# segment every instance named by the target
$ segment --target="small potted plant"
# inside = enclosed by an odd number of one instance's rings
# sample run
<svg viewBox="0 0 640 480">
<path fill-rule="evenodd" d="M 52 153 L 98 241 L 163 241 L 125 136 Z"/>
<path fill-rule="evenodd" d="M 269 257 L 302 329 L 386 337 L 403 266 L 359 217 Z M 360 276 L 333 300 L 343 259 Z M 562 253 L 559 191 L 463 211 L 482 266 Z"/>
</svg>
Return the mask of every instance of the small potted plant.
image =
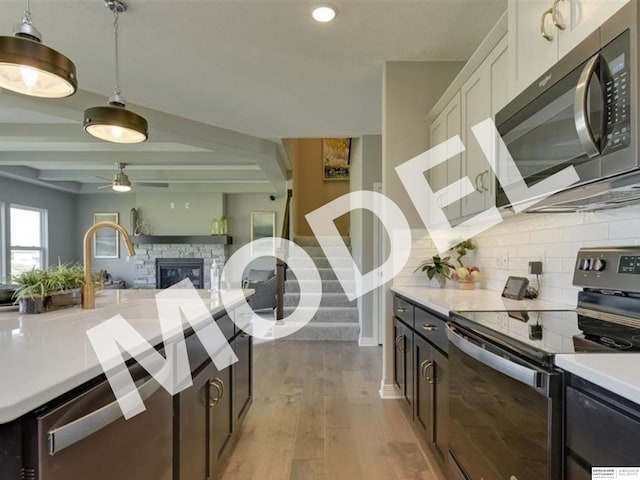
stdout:
<svg viewBox="0 0 640 480">
<path fill-rule="evenodd" d="M 81 289 L 84 284 L 84 277 L 83 266 L 79 264 L 74 265 L 60 264 L 46 269 L 34 269 L 12 278 L 17 287 L 13 298 L 18 301 L 20 314 L 42 313 L 81 304 Z"/>
<path fill-rule="evenodd" d="M 423 262 L 414 270 L 414 273 L 420 270 L 426 273 L 427 278 L 431 281 L 435 278 L 439 287 L 443 289 L 446 284 L 446 281 L 450 276 L 455 267 L 450 261 L 451 256 L 442 258 L 438 255 L 434 255 L 431 259 Z"/>
</svg>

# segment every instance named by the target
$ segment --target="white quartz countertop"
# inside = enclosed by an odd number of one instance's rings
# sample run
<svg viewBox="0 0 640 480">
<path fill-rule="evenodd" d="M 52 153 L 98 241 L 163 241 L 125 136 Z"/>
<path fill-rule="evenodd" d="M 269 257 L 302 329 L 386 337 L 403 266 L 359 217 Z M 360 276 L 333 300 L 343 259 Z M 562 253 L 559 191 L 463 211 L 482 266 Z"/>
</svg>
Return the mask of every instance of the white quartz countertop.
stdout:
<svg viewBox="0 0 640 480">
<path fill-rule="evenodd" d="M 16 311 L 0 310 L 0 424 L 13 420 L 102 374 L 102 369 L 87 335 L 87 330 L 119 314 L 127 320 L 151 345 L 162 344 L 162 335 L 154 297 L 160 290 L 103 290 L 96 298 L 97 308 L 93 310 L 82 310 L 79 306 L 42 314 L 22 315 Z M 212 296 L 208 291 L 200 290 L 199 294 L 213 316 L 217 316 L 225 310 L 218 294 Z M 229 293 L 234 306 L 254 291 L 238 289 Z M 203 319 L 202 326 L 209 323 L 211 319 Z M 182 319 L 185 330 L 189 327 Z"/>
<path fill-rule="evenodd" d="M 579 353 L 577 354 L 559 354 L 555 356 L 555 364 L 559 367 L 584 379 L 640 405 L 640 367 L 640 353 Z"/>
<path fill-rule="evenodd" d="M 464 290 L 459 289 L 454 286 L 444 288 L 416 287 L 401 287 L 393 286 L 390 290 L 416 303 L 446 316 L 452 311 L 476 311 L 499 310 L 564 310 L 576 308 L 575 306 L 550 302 L 541 300 L 514 300 L 505 298 L 498 292 L 484 289 Z"/>
</svg>

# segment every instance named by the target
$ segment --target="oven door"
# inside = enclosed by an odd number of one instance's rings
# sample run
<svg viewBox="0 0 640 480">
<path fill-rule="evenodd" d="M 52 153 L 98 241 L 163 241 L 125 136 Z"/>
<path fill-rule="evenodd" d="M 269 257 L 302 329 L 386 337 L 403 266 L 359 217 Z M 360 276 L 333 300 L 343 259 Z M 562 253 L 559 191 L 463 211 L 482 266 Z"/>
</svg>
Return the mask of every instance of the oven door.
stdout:
<svg viewBox="0 0 640 480">
<path fill-rule="evenodd" d="M 600 51 L 585 55 L 585 48 L 579 48 L 569 54 L 535 84 L 496 115 L 498 130 L 517 169 L 510 170 L 508 158 L 498 158 L 498 167 L 501 183 L 508 185 L 522 178 L 531 187 L 569 166 L 574 166 L 580 179 L 574 186 L 616 174 L 635 167 L 637 162 L 623 151 L 631 145 L 629 55 L 629 31 L 626 31 Z M 498 187 L 496 200 L 498 208 L 530 198 L 508 198 L 503 189 Z"/>
<path fill-rule="evenodd" d="M 448 324 L 450 384 L 450 453 L 454 468 L 462 478 L 474 480 L 555 480 L 561 478 L 561 373 L 547 371 L 531 365 L 490 343 L 469 330 Z"/>
</svg>

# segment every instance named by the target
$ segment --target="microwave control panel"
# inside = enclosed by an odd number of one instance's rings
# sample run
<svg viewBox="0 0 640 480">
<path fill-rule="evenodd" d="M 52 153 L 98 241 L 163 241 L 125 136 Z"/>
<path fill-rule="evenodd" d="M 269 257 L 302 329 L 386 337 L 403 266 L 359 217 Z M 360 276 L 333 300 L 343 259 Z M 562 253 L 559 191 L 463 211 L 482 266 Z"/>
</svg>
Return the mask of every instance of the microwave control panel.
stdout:
<svg viewBox="0 0 640 480">
<path fill-rule="evenodd" d="M 586 288 L 590 288 L 629 292 L 640 292 L 640 247 L 624 247 L 620 248 L 584 248 L 579 250 L 574 268 L 573 285 Z"/>
<path fill-rule="evenodd" d="M 626 31 L 602 49 L 601 67 L 603 83 L 605 112 L 604 148 L 603 155 L 612 152 L 630 145 L 630 107 L 631 99 L 630 92 L 632 87 L 630 83 L 630 63 L 629 43 L 630 33 Z"/>
</svg>

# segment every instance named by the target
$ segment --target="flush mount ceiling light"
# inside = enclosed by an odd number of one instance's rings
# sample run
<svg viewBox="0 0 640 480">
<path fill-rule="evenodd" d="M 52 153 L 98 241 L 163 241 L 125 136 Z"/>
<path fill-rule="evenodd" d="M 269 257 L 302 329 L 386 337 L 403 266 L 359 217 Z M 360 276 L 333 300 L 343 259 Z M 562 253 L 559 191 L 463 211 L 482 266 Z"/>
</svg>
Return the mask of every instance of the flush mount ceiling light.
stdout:
<svg viewBox="0 0 640 480">
<path fill-rule="evenodd" d="M 331 21 L 335 18 L 337 14 L 337 8 L 331 5 L 324 5 L 316 7 L 312 10 L 312 15 L 313 19 L 317 21 L 322 23 L 326 23 Z"/>
<path fill-rule="evenodd" d="M 125 12 L 127 8 L 126 3 L 120 0 L 105 0 L 105 6 L 114 13 L 115 62 L 115 77 L 116 82 L 113 95 L 109 99 L 109 105 L 89 108 L 84 113 L 83 125 L 86 132 L 95 137 L 109 142 L 129 144 L 144 142 L 148 137 L 148 124 L 145 118 L 133 112 L 126 109 L 126 102 L 121 94 L 119 72 L 119 49 L 118 34 L 119 14 Z"/>
<path fill-rule="evenodd" d="M 12 91 L 26 95 L 45 98 L 63 98 L 74 94 L 77 89 L 77 79 L 75 65 L 64 55 L 41 43 L 42 35 L 32 24 L 31 15 L 29 7 L 29 0 L 25 0 L 25 7 L 22 22 L 15 26 L 14 36 L 0 36 L 0 87 Z"/>
</svg>

